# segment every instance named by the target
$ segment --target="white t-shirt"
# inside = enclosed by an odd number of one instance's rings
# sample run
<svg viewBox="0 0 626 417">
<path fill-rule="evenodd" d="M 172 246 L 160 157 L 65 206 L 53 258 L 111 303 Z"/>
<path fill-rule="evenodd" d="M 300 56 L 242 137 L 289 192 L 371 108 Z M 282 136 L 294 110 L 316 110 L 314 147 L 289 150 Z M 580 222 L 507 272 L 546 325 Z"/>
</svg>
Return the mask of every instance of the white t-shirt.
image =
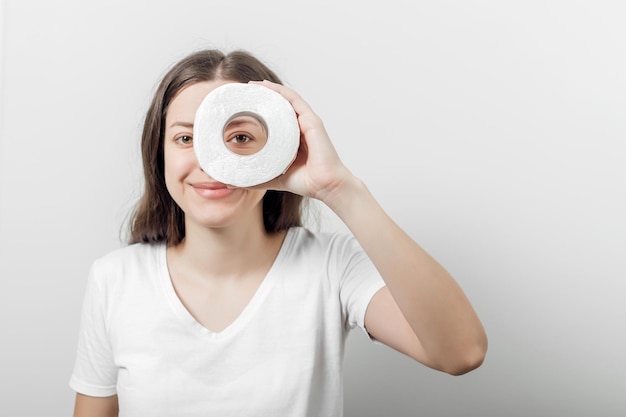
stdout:
<svg viewBox="0 0 626 417">
<path fill-rule="evenodd" d="M 93 263 L 84 302 L 76 361 L 70 384 L 75 391 L 90 396 L 118 395 L 121 417 L 262 416 L 341 416 L 343 411 L 342 375 L 344 346 L 348 330 L 356 326 L 363 328 L 365 311 L 373 295 L 385 284 L 356 240 L 351 235 L 332 233 L 313 233 L 304 228 L 292 228 L 288 232 L 282 247 L 272 267 L 249 303 L 235 321 L 221 332 L 212 332 L 197 322 L 177 297 L 168 274 L 165 244 L 136 244 L 115 251 Z"/>
</svg>

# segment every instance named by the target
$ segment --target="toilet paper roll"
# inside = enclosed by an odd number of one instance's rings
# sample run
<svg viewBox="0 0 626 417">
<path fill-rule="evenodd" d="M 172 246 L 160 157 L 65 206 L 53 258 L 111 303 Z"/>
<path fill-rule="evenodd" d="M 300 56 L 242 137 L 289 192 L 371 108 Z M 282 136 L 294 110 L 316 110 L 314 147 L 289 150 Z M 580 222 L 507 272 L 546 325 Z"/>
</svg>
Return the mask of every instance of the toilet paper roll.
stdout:
<svg viewBox="0 0 626 417">
<path fill-rule="evenodd" d="M 239 187 L 249 187 L 269 181 L 284 173 L 295 159 L 300 141 L 300 132 L 295 112 L 289 102 L 277 92 L 261 85 L 242 83 L 228 83 L 213 89 L 202 101 L 195 115 L 193 134 L 194 150 L 200 166 L 210 177 L 223 183 Z M 228 148 L 224 140 L 224 130 L 228 123 L 239 115 L 248 115 L 257 118 L 265 125 L 267 132 L 267 142 L 258 152 L 248 155 L 239 155 Z"/>
</svg>

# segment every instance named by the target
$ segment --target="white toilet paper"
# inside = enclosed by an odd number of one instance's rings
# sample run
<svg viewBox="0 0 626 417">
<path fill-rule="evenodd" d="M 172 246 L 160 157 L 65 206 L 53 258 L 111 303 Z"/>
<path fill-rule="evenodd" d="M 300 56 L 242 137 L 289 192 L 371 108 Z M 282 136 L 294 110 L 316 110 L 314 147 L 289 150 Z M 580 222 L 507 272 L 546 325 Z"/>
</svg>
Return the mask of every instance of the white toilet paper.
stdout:
<svg viewBox="0 0 626 417">
<path fill-rule="evenodd" d="M 300 133 L 296 115 L 290 103 L 278 93 L 262 85 L 243 83 L 228 83 L 214 89 L 204 99 L 196 112 L 193 131 L 194 150 L 200 166 L 212 178 L 223 183 L 239 187 L 249 187 L 269 181 L 284 173 L 295 159 L 300 141 Z M 224 140 L 224 130 L 229 121 L 241 114 L 251 115 L 263 121 L 267 129 L 267 143 L 257 152 L 250 155 L 239 155 L 228 148 Z"/>
</svg>

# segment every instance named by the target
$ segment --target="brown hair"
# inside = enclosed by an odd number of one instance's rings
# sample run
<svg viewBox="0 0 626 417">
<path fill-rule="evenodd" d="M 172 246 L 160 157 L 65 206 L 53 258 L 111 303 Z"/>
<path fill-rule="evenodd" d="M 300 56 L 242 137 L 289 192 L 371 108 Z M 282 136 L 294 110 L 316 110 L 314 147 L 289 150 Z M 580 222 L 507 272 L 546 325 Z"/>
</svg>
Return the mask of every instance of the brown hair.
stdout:
<svg viewBox="0 0 626 417">
<path fill-rule="evenodd" d="M 171 197 L 165 185 L 163 144 L 166 112 L 171 101 L 183 88 L 194 83 L 219 79 L 245 82 L 265 79 L 277 83 L 282 83 L 274 72 L 246 51 L 236 51 L 226 54 L 216 50 L 203 50 L 187 56 L 172 67 L 166 74 L 159 85 L 147 112 L 142 135 L 141 146 L 145 185 L 143 194 L 131 215 L 129 244 L 141 242 L 152 243 L 165 241 L 167 244 L 174 245 L 182 241 L 185 235 L 184 213 Z M 301 225 L 301 214 L 302 196 L 280 191 L 268 190 L 263 198 L 263 217 L 265 229 L 270 234 Z"/>
</svg>

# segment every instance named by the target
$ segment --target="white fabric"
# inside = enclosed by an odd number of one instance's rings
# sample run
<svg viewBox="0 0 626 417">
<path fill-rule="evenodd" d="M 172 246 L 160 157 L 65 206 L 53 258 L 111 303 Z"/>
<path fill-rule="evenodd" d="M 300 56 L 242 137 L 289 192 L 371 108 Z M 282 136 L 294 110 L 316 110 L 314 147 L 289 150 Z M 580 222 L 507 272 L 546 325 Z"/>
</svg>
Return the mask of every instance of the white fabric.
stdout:
<svg viewBox="0 0 626 417">
<path fill-rule="evenodd" d="M 185 308 L 175 293 L 168 273 L 164 245 L 135 244 L 118 250 L 93 263 L 85 297 L 76 362 L 69 385 L 76 391 L 89 396 L 109 396 L 117 393 L 121 417 L 252 416 L 341 416 L 343 407 L 342 373 L 344 345 L 348 330 L 357 326 L 364 328 L 365 311 L 371 298 L 384 284 L 373 265 L 353 237 L 343 234 L 313 233 L 304 228 L 291 228 L 272 267 L 250 302 L 236 320 L 221 332 L 215 333 L 200 325 Z"/>
</svg>

